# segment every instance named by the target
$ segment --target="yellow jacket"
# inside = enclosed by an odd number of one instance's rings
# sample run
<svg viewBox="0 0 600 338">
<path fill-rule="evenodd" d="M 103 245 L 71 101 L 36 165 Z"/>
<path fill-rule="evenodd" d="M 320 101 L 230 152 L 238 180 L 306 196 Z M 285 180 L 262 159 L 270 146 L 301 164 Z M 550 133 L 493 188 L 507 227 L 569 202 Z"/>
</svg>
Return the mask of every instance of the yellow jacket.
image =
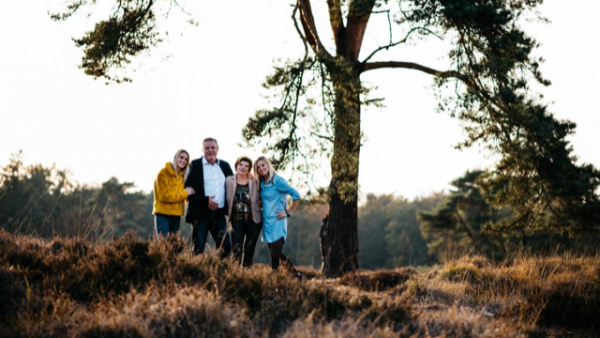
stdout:
<svg viewBox="0 0 600 338">
<path fill-rule="evenodd" d="M 184 215 L 185 201 L 188 195 L 184 187 L 183 171 L 176 173 L 172 166 L 172 163 L 168 162 L 165 166 L 159 173 L 154 183 L 154 205 L 153 214 L 159 214 L 176 216 L 180 216 Z"/>
</svg>

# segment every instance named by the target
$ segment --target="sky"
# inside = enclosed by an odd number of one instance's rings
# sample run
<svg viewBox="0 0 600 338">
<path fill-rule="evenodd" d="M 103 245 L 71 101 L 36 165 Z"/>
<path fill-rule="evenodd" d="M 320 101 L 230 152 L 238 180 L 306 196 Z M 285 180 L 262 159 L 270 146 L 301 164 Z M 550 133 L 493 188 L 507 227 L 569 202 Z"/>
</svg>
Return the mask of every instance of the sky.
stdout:
<svg viewBox="0 0 600 338">
<path fill-rule="evenodd" d="M 220 142 L 219 157 L 232 163 L 241 155 L 258 156 L 262 150 L 241 147 L 241 129 L 256 110 L 272 107 L 264 96 L 270 94 L 260 85 L 277 60 L 301 56 L 303 48 L 292 25 L 290 0 L 254 0 L 188 1 L 187 8 L 198 26 L 187 25 L 184 15 L 175 11 L 159 25 L 170 33 L 151 53 L 134 61 L 129 72 L 132 83 L 106 85 L 105 81 L 87 76 L 78 67 L 83 53 L 72 42 L 72 37 L 79 37 L 103 15 L 103 8 L 97 8 L 90 18 L 80 14 L 61 24 L 51 21 L 47 13 L 61 8 L 61 0 L 22 0 L 3 2 L 0 7 L 0 166 L 4 166 L 12 155 L 22 149 L 26 164 L 39 163 L 69 170 L 74 181 L 84 184 L 99 184 L 114 176 L 123 181 L 135 183 L 137 189 L 150 192 L 157 173 L 179 148 L 187 149 L 193 159 L 202 156 L 201 140 L 212 136 Z M 371 96 L 385 98 L 383 109 L 371 107 L 363 111 L 362 128 L 366 137 L 360 153 L 360 193 L 390 194 L 412 198 L 450 189 L 448 184 L 469 169 L 484 169 L 493 165 L 493 158 L 476 148 L 458 151 L 453 146 L 465 139 L 459 121 L 434 110 L 437 105 L 430 76 L 412 70 L 380 70 L 364 73 L 362 81 L 373 88 Z M 552 86 L 538 89 L 557 117 L 577 123 L 576 135 L 569 138 L 580 161 L 600 167 L 600 132 L 600 109 L 596 99 L 600 92 L 599 41 L 600 23 L 596 18 L 600 5 L 599 0 L 547 1 L 539 10 L 551 23 L 528 22 L 524 24 L 527 32 L 541 43 L 535 54 L 546 58 L 541 70 Z M 391 52 L 378 54 L 377 60 L 417 61 L 429 66 L 443 68 L 444 43 L 432 41 L 426 45 L 400 47 Z M 387 17 L 373 16 L 367 28 L 362 55 L 387 42 Z M 319 15 L 326 4 L 325 0 L 316 0 L 313 5 L 318 27 L 326 44 L 331 46 L 331 35 L 325 16 Z M 317 178 L 327 183 L 327 162 Z"/>
</svg>

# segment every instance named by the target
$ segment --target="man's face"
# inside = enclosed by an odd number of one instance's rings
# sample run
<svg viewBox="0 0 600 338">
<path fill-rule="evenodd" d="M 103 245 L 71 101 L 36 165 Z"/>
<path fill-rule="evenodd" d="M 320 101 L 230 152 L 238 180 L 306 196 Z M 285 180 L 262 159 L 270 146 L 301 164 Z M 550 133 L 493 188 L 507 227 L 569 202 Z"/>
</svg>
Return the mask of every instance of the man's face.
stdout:
<svg viewBox="0 0 600 338">
<path fill-rule="evenodd" d="M 205 159 L 210 163 L 213 164 L 215 163 L 217 159 L 218 149 L 219 149 L 217 144 L 213 141 L 207 141 L 203 143 L 204 148 L 203 150 Z"/>
</svg>

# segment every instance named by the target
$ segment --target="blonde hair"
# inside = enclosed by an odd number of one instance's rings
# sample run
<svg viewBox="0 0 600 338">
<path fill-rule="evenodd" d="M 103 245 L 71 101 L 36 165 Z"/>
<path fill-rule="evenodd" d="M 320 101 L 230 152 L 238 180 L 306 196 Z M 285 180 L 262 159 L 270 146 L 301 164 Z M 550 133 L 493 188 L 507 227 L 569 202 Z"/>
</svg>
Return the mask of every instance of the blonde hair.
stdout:
<svg viewBox="0 0 600 338">
<path fill-rule="evenodd" d="M 184 170 L 184 181 L 186 180 L 190 172 L 190 168 L 191 158 L 189 152 L 183 149 L 179 149 L 176 153 L 173 159 L 172 166 L 176 173 L 178 173 L 179 169 L 177 165 L 177 161 L 179 157 L 182 153 L 184 153 L 188 155 L 188 162 Z"/>
<path fill-rule="evenodd" d="M 270 161 L 264 156 L 259 156 L 254 163 L 254 169 L 255 175 L 258 180 L 263 180 L 265 183 L 272 182 L 274 177 L 276 173 Z M 263 177 L 259 174 L 257 169 L 259 160 L 260 161 L 264 161 L 266 164 L 268 168 L 268 177 Z"/>
</svg>

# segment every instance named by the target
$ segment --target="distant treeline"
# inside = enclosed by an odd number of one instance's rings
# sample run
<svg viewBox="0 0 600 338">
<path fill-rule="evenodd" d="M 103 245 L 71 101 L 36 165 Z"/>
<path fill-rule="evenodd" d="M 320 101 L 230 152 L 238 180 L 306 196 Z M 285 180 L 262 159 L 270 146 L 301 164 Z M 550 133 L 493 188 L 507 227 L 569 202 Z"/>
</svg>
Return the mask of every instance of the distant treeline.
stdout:
<svg viewBox="0 0 600 338">
<path fill-rule="evenodd" d="M 557 235 L 504 234 L 487 231 L 486 224 L 510 215 L 510 209 L 494 210 L 483 200 L 476 183 L 481 171 L 471 171 L 451 183 L 454 188 L 449 193 L 438 193 L 412 200 L 388 195 L 376 196 L 370 193 L 359 209 L 359 261 L 362 269 L 390 268 L 408 265 L 429 265 L 467 253 L 474 253 L 500 260 L 521 251 L 544 253 L 560 250 L 584 251 L 596 250 L 592 243 L 598 239 L 598 235 L 588 235 L 583 239 L 572 239 Z M 44 237 L 78 237 L 90 240 L 103 240 L 122 235 L 129 230 L 134 230 L 139 237 L 146 238 L 154 235 L 154 220 L 152 215 L 153 195 L 136 190 L 133 183 L 112 178 L 98 186 L 73 183 L 66 171 L 37 164 L 27 165 L 22 162 L 22 153 L 11 156 L 8 164 L 0 169 L 0 226 L 9 232 Z M 289 220 L 287 251 L 294 264 L 317 267 L 321 265 L 319 235 L 322 218 L 327 214 L 327 205 L 303 205 Z M 270 259 L 267 246 L 259 242 L 255 262 L 267 263 Z M 181 235 L 189 241 L 191 226 L 182 222 Z"/>
</svg>

